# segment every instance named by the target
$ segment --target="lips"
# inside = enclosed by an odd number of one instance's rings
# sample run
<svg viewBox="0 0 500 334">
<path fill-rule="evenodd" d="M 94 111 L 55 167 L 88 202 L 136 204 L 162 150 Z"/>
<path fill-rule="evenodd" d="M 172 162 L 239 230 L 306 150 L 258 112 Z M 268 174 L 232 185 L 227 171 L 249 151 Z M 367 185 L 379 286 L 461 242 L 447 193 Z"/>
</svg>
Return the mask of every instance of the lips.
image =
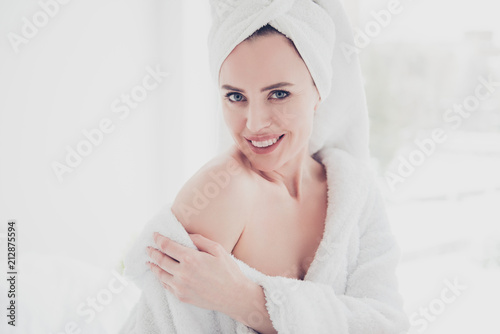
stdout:
<svg viewBox="0 0 500 334">
<path fill-rule="evenodd" d="M 254 145 L 251 140 L 247 140 L 249 146 L 252 151 L 257 154 L 262 155 L 269 154 L 271 153 L 278 148 L 282 141 L 282 138 L 286 135 L 284 134 L 282 135 L 277 137 L 276 136 L 274 140 L 269 140 L 267 143 L 272 142 L 276 140 L 275 142 L 270 145 L 266 146 L 259 147 Z"/>
</svg>

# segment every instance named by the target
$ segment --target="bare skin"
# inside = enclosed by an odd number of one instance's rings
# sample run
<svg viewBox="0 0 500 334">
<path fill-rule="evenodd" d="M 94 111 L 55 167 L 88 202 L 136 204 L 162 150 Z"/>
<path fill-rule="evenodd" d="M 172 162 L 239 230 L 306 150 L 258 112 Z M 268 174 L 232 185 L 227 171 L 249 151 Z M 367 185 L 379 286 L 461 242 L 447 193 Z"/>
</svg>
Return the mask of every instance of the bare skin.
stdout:
<svg viewBox="0 0 500 334">
<path fill-rule="evenodd" d="M 158 237 L 161 251 L 152 251 L 151 255 L 161 266 L 151 267 L 167 289 L 184 301 L 198 306 L 223 312 L 262 333 L 275 333 L 265 303 L 263 288 L 244 276 L 229 257 L 229 253 L 266 275 L 304 279 L 323 235 L 327 206 L 327 184 L 325 167 L 308 155 L 308 144 L 312 129 L 314 115 L 321 99 L 308 70 L 301 57 L 285 37 L 279 34 L 273 34 L 239 44 L 223 62 L 219 79 L 224 119 L 235 143 L 232 147 L 203 166 L 180 190 L 172 206 L 172 211 L 185 228 L 200 252 L 168 241 L 165 237 Z M 253 152 L 249 138 L 275 137 L 284 135 L 275 151 L 264 155 Z M 256 312 L 261 315 L 261 320 L 254 321 Z"/>
<path fill-rule="evenodd" d="M 323 165 L 312 158 L 308 153 L 308 144 L 312 129 L 313 118 L 321 99 L 305 63 L 286 37 L 279 33 L 260 37 L 253 41 L 246 41 L 238 45 L 225 60 L 221 67 L 219 80 L 224 120 L 236 144 L 227 153 L 237 160 L 242 167 L 248 180 L 245 190 L 236 191 L 250 192 L 254 195 L 246 200 L 244 229 L 232 251 L 234 256 L 266 274 L 303 279 L 313 258 L 323 234 L 327 203 L 326 173 Z M 249 139 L 263 135 L 284 135 L 277 149 L 267 155 L 254 153 Z"/>
<path fill-rule="evenodd" d="M 248 202 L 248 214 L 245 218 L 245 225 L 237 243 L 231 251 L 234 256 L 256 269 L 269 276 L 283 276 L 303 280 L 308 270 L 323 235 L 327 204 L 327 189 L 325 169 L 320 163 L 313 161 L 311 175 L 304 181 L 301 198 L 291 196 L 287 188 L 268 181 L 252 168 L 248 160 L 235 148 L 230 149 L 230 155 L 237 160 L 245 171 L 241 176 L 249 179 L 253 189 L 244 189 L 255 194 L 252 201 Z"/>
<path fill-rule="evenodd" d="M 207 164 L 187 182 L 176 198 L 172 210 L 188 233 L 197 233 L 221 244 L 227 252 L 256 269 L 267 275 L 288 277 L 303 280 L 323 235 L 327 204 L 327 195 L 326 172 L 323 165 L 311 158 L 311 170 L 304 178 L 300 197 L 292 196 L 287 188 L 277 183 L 270 182 L 254 169 L 244 154 L 234 146 Z M 227 171 L 229 162 L 238 164 L 238 174 L 232 175 L 227 186 L 202 209 L 188 217 L 186 209 L 195 207 L 192 201 L 195 189 L 201 189 L 213 180 L 209 175 Z"/>
<path fill-rule="evenodd" d="M 272 182 L 262 176 L 259 170 L 254 170 L 251 164 L 235 146 L 206 164 L 185 185 L 178 194 L 171 210 L 183 225 L 197 247 L 203 252 L 207 251 L 199 240 L 200 235 L 218 244 L 227 252 L 254 268 L 267 275 L 288 277 L 303 280 L 323 235 L 327 204 L 327 187 L 326 172 L 323 165 L 311 158 L 309 172 L 305 174 L 298 196 L 291 195 L 289 189 L 282 184 Z M 216 294 L 211 297 L 205 296 L 196 303 L 188 297 L 180 300 L 222 312 L 263 334 L 268 333 L 276 333 L 266 308 L 266 299 L 262 288 L 242 275 L 236 266 L 228 272 L 219 270 L 206 268 L 211 278 L 200 272 L 191 271 L 192 275 L 200 281 L 191 279 L 192 288 L 186 286 L 185 292 L 203 285 Z M 210 175 L 228 171 L 228 165 L 232 163 L 231 171 L 236 161 L 239 173 L 231 176 L 227 185 L 200 210 L 190 211 L 185 208 L 194 208 L 193 195 L 196 189 L 204 189 L 205 185 L 214 181 Z M 176 273 L 171 269 L 172 276 L 168 273 L 170 269 L 151 268 L 164 283 L 165 288 L 175 293 L 169 286 Z M 163 249 L 167 257 L 183 262 L 178 255 Z M 222 256 L 213 253 L 222 263 L 230 261 Z M 207 303 L 221 307 L 205 306 Z M 209 283 L 212 280 L 218 284 Z"/>
</svg>

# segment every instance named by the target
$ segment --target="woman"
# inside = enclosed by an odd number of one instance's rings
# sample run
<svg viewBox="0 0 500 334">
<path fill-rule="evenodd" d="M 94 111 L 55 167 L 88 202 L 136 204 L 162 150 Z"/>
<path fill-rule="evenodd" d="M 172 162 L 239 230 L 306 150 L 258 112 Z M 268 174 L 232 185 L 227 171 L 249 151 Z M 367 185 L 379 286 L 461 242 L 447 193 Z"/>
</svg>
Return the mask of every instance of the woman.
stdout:
<svg viewBox="0 0 500 334">
<path fill-rule="evenodd" d="M 217 8 L 211 35 L 211 64 L 221 95 L 221 106 L 226 124 L 235 142 L 231 148 L 205 165 L 183 187 L 172 204 L 143 234 L 149 258 L 148 265 L 155 278 L 142 281 L 143 297 L 122 332 L 143 331 L 146 325 L 139 317 L 153 319 L 149 332 L 244 332 L 242 324 L 249 331 L 264 333 L 401 333 L 409 329 L 394 274 L 399 254 L 387 224 L 381 198 L 367 164 L 367 118 L 357 65 L 340 62 L 338 46 L 344 35 L 351 36 L 345 16 L 336 2 L 285 1 L 242 2 L 222 12 Z M 239 37 L 225 46 L 224 27 L 233 27 Z M 246 18 L 260 28 L 251 30 L 237 13 L 251 13 Z M 164 292 L 148 293 L 148 285 L 160 282 Z M 292 21 L 299 16 L 305 17 L 305 25 Z M 241 41 L 241 30 L 253 32 Z M 191 244 L 178 235 L 188 232 Z M 300 29 L 310 29 L 301 38 Z M 193 322 L 199 322 L 201 327 L 191 327 Z M 289 38 L 275 28 L 288 32 Z M 264 27 L 258 20 L 269 22 Z"/>
<path fill-rule="evenodd" d="M 194 191 L 210 181 L 210 172 L 224 169 L 229 159 L 235 160 L 242 172 L 235 175 L 224 189 L 198 214 L 181 221 L 189 233 L 199 233 L 223 245 L 227 252 L 269 275 L 282 275 L 292 267 L 295 272 L 285 273 L 286 276 L 302 279 L 322 237 L 326 215 L 327 197 L 326 172 L 323 165 L 308 154 L 308 142 L 312 129 L 313 113 L 319 102 L 319 95 L 305 64 L 288 39 L 268 24 L 236 47 L 222 65 L 220 79 L 225 121 L 236 143 L 229 151 L 207 165 L 183 187 L 171 209 L 177 217 L 182 217 L 182 209 L 191 203 Z M 267 83 L 274 83 L 273 88 L 265 87 Z M 271 253 L 276 256 L 272 258 L 265 255 Z"/>
</svg>

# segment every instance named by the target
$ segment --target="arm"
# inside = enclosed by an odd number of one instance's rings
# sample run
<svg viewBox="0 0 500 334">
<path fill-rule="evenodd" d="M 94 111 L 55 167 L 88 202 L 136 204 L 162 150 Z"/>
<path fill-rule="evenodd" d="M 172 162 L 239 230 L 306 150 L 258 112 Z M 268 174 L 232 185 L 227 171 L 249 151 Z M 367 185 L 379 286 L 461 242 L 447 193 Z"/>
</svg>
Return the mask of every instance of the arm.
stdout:
<svg viewBox="0 0 500 334">
<path fill-rule="evenodd" d="M 383 198 L 374 187 L 373 191 L 372 208 L 360 223 L 359 251 L 357 255 L 357 262 L 348 272 L 345 291 L 335 291 L 331 285 L 308 281 L 301 281 L 284 277 L 270 277 L 261 283 L 265 296 L 267 309 L 274 327 L 280 333 L 310 333 L 363 334 L 369 333 L 380 334 L 393 334 L 406 333 L 409 327 L 408 319 L 402 308 L 402 300 L 399 294 L 395 271 L 399 258 L 399 249 L 391 233 L 385 213 Z M 254 309 L 241 309 L 239 316 L 245 319 L 251 319 L 253 312 L 261 312 L 262 297 L 255 293 Z M 264 326 L 268 326 L 269 322 L 265 317 Z"/>
<path fill-rule="evenodd" d="M 238 168 L 230 161 L 224 160 L 220 163 L 210 164 L 204 167 L 188 181 L 178 194 L 172 206 L 172 211 L 188 233 L 197 233 L 222 245 L 227 252 L 231 253 L 243 230 L 245 222 L 241 219 L 250 216 L 244 211 L 247 206 L 240 205 L 250 199 L 252 195 L 248 190 L 252 189 L 250 185 L 246 184 L 245 178 L 238 177 Z M 265 305 L 266 300 L 262 287 L 249 279 L 242 281 L 238 289 L 238 298 L 233 298 L 223 312 L 230 317 L 263 334 L 277 332 L 273 327 Z M 209 199 L 205 206 L 195 205 L 193 194 L 197 193 L 196 189 L 203 189 L 206 184 L 213 181 L 209 175 L 223 175 L 225 171 L 229 178 L 224 184 L 217 196 Z M 241 193 L 241 189 L 246 189 L 247 191 Z"/>
<path fill-rule="evenodd" d="M 217 157 L 205 165 L 187 181 L 178 193 L 172 205 L 172 212 L 188 233 L 201 235 L 222 245 L 227 252 L 231 253 L 243 231 L 245 221 L 242 219 L 248 216 L 241 204 L 248 200 L 247 196 L 251 195 L 240 190 L 249 188 L 244 179 L 240 177 L 242 167 L 238 166 L 234 159 L 227 157 Z"/>
</svg>

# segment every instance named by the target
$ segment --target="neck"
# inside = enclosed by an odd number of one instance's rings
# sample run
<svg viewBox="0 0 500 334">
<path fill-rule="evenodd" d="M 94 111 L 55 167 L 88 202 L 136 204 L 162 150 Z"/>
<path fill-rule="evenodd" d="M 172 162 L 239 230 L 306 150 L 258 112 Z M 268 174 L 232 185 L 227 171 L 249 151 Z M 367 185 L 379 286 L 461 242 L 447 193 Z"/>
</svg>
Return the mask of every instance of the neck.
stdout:
<svg viewBox="0 0 500 334">
<path fill-rule="evenodd" d="M 307 185 L 313 181 L 321 179 L 323 174 L 323 165 L 312 158 L 308 153 L 308 148 L 306 145 L 303 150 L 302 150 L 280 167 L 271 171 L 263 171 L 254 169 L 254 171 L 270 182 L 274 183 L 287 189 L 290 196 L 298 202 L 302 202 L 304 195 L 304 191 Z"/>
</svg>

